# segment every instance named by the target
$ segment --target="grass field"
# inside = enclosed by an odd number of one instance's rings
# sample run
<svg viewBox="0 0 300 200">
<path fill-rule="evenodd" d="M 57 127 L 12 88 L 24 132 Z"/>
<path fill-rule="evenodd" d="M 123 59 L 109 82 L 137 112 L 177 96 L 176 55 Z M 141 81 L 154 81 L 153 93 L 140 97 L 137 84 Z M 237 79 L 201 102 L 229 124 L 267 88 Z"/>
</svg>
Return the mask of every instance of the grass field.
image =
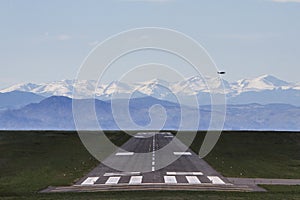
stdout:
<svg viewBox="0 0 300 200">
<path fill-rule="evenodd" d="M 300 186 L 264 186 L 271 192 L 265 193 L 228 193 L 206 192 L 182 192 L 178 191 L 170 192 L 114 192 L 71 194 L 39 194 L 36 192 L 51 185 L 55 186 L 72 184 L 76 179 L 81 177 L 97 165 L 97 161 L 94 160 L 84 148 L 76 133 L 70 132 L 0 132 L 0 200 L 13 199 L 96 199 L 300 199 Z M 209 155 L 206 159 L 213 167 L 221 172 L 226 176 L 286 178 L 300 178 L 300 133 L 276 133 L 268 132 L 260 133 L 254 132 L 238 133 L 227 133 L 223 134 L 214 150 Z M 107 134 L 115 143 L 119 145 L 129 139 L 121 133 L 109 132 Z M 204 134 L 199 133 L 198 140 L 192 145 L 196 151 Z"/>
<path fill-rule="evenodd" d="M 204 159 L 217 170 L 227 177 L 267 178 L 291 178 L 300 179 L 300 133 L 290 132 L 224 132 L 221 136 L 213 151 Z M 191 147 L 196 152 L 198 152 L 203 138 L 203 133 L 198 133 L 197 138 Z"/>
<path fill-rule="evenodd" d="M 69 200 L 104 200 L 102 199 L 117 200 L 121 199 L 124 200 L 130 200 L 134 199 L 141 200 L 157 200 L 161 199 L 168 200 L 197 200 L 201 199 L 208 200 L 248 200 L 252 199 L 263 200 L 300 200 L 300 189 L 298 186 L 291 189 L 285 187 L 279 190 L 275 186 L 269 187 L 273 191 L 266 193 L 243 193 L 221 192 L 198 192 L 176 191 L 168 192 L 170 191 L 153 191 L 133 192 L 109 192 L 95 193 L 61 194 L 27 194 L 25 195 L 0 197 L 1 200 L 56 200 L 60 199 Z"/>
</svg>

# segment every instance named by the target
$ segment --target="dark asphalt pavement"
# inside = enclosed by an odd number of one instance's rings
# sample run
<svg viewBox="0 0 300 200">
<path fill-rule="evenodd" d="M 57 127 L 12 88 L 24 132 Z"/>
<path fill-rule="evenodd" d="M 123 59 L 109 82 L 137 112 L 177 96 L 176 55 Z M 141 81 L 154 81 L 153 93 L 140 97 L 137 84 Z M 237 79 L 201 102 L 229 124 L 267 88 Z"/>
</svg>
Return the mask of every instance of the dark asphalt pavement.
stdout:
<svg viewBox="0 0 300 200">
<path fill-rule="evenodd" d="M 207 184 L 222 185 L 231 184 L 229 181 L 216 171 L 197 155 L 189 149 L 175 137 L 170 133 L 166 132 L 162 133 L 152 132 L 142 132 L 137 134 L 133 137 L 119 149 L 100 164 L 86 176 L 76 183 L 76 185 L 100 185 L 131 184 L 139 185 L 140 184 Z"/>
</svg>

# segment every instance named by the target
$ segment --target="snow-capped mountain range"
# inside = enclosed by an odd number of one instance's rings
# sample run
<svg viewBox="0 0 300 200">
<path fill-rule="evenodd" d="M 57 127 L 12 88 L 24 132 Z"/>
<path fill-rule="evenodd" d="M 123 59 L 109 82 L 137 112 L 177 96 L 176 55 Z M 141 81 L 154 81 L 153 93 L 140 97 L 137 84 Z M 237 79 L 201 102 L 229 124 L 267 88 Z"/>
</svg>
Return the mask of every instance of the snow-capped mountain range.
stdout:
<svg viewBox="0 0 300 200">
<path fill-rule="evenodd" d="M 272 103 L 285 103 L 300 106 L 300 83 L 294 83 L 281 80 L 271 75 L 264 75 L 253 79 L 244 79 L 234 82 L 230 82 L 216 78 L 212 78 L 195 76 L 179 82 L 174 82 L 170 83 L 163 80 L 156 79 L 148 81 L 136 83 L 125 83 L 114 81 L 108 84 L 97 85 L 97 82 L 93 80 L 86 80 L 75 82 L 71 80 L 65 80 L 39 84 L 31 83 L 25 83 L 14 85 L 8 88 L 0 90 L 1 93 L 17 91 L 29 92 L 46 97 L 55 96 L 64 96 L 72 98 L 88 98 L 92 97 L 95 95 L 97 99 L 103 100 L 107 100 L 113 97 L 117 98 L 138 97 L 152 96 L 158 99 L 170 101 L 176 101 L 176 97 L 185 97 L 185 104 L 189 104 L 189 97 L 193 97 L 196 95 L 202 104 L 210 104 L 210 91 L 217 94 L 226 94 L 228 103 L 236 104 L 253 103 L 259 103 L 263 104 Z M 209 89 L 206 83 L 206 80 L 212 88 Z M 73 95 L 73 90 L 77 91 L 75 97 Z"/>
</svg>

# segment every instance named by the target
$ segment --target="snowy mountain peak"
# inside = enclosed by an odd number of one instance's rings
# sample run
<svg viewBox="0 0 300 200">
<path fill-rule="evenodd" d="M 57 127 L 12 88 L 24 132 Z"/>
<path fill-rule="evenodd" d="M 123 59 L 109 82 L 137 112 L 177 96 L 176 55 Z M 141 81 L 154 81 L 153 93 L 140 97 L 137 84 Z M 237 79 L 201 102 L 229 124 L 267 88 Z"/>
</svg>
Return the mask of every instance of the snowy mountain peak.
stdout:
<svg viewBox="0 0 300 200">
<path fill-rule="evenodd" d="M 97 94 L 101 96 L 101 95 L 110 96 L 114 94 L 125 93 L 130 93 L 131 90 L 132 92 L 132 87 L 127 84 L 117 81 L 113 81 L 105 87 L 104 88 L 102 94 Z"/>
<path fill-rule="evenodd" d="M 38 88 L 38 85 L 33 83 L 19 83 L 21 84 L 17 84 L 5 89 L 1 90 L 0 92 L 3 93 L 15 91 L 29 91 L 34 90 L 37 86 Z"/>
<path fill-rule="evenodd" d="M 97 85 L 97 81 L 93 80 L 82 80 L 76 81 L 70 80 L 54 81 L 49 83 L 33 84 L 35 83 L 18 84 L 2 90 L 0 90 L 2 93 L 14 91 L 19 91 L 30 92 L 47 97 L 52 96 L 62 96 L 73 97 L 73 90 L 76 91 L 76 98 L 89 98 L 95 96 L 100 99 L 105 100 L 117 95 L 117 97 L 124 98 L 137 91 L 138 96 L 151 96 L 159 99 L 168 100 L 174 99 L 174 95 L 188 97 L 205 93 L 207 94 L 212 92 L 219 94 L 225 94 L 229 97 L 233 97 L 250 92 L 257 92 L 281 90 L 291 90 L 300 92 L 300 84 L 286 82 L 271 75 L 264 75 L 253 79 L 244 79 L 231 83 L 217 77 L 212 78 L 197 76 L 190 77 L 185 80 L 174 82 L 169 82 L 159 79 L 153 79 L 148 81 L 133 83 L 125 83 L 118 81 L 114 81 L 108 84 L 101 84 Z"/>
<path fill-rule="evenodd" d="M 164 80 L 160 79 L 150 79 L 152 80 L 141 82 L 142 83 L 137 83 L 139 86 L 140 84 L 147 85 L 157 85 L 168 86 L 170 83 Z"/>
<path fill-rule="evenodd" d="M 264 75 L 253 79 L 244 79 L 240 80 L 235 83 L 233 83 L 234 89 L 238 91 L 240 94 L 240 92 L 249 91 L 271 90 L 278 89 L 289 89 L 295 85 L 279 79 L 274 76 L 270 75 Z"/>
<path fill-rule="evenodd" d="M 279 79 L 274 76 L 270 75 L 264 75 L 262 76 L 261 76 L 253 80 L 265 81 L 264 82 L 272 85 L 278 87 L 287 86 L 290 84 L 287 82 Z"/>
<path fill-rule="evenodd" d="M 190 77 L 187 79 L 180 82 L 186 82 L 192 84 L 205 84 L 206 81 L 212 79 L 211 77 L 194 76 Z"/>
</svg>

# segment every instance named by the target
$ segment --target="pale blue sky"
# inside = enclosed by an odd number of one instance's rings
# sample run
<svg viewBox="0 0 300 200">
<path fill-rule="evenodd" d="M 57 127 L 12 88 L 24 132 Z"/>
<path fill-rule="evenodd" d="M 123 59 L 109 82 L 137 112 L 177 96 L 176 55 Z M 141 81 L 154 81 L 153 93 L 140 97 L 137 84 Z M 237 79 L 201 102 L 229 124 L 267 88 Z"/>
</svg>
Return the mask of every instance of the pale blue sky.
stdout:
<svg viewBox="0 0 300 200">
<path fill-rule="evenodd" d="M 101 42 L 108 37 L 121 31 L 134 28 L 148 26 L 163 27 L 177 30 L 191 36 L 206 48 L 218 66 L 228 72 L 225 78 L 231 81 L 243 78 L 250 78 L 265 74 L 272 74 L 284 80 L 299 82 L 300 64 L 300 1 L 294 0 L 192 0 L 111 0 L 103 1 L 97 0 L 77 1 L 55 0 L 42 1 L 0 0 L 0 22 L 1 26 L 0 33 L 1 42 L 0 49 L 0 88 L 21 82 L 45 82 L 64 79 L 73 79 L 82 61 L 97 42 Z"/>
</svg>

